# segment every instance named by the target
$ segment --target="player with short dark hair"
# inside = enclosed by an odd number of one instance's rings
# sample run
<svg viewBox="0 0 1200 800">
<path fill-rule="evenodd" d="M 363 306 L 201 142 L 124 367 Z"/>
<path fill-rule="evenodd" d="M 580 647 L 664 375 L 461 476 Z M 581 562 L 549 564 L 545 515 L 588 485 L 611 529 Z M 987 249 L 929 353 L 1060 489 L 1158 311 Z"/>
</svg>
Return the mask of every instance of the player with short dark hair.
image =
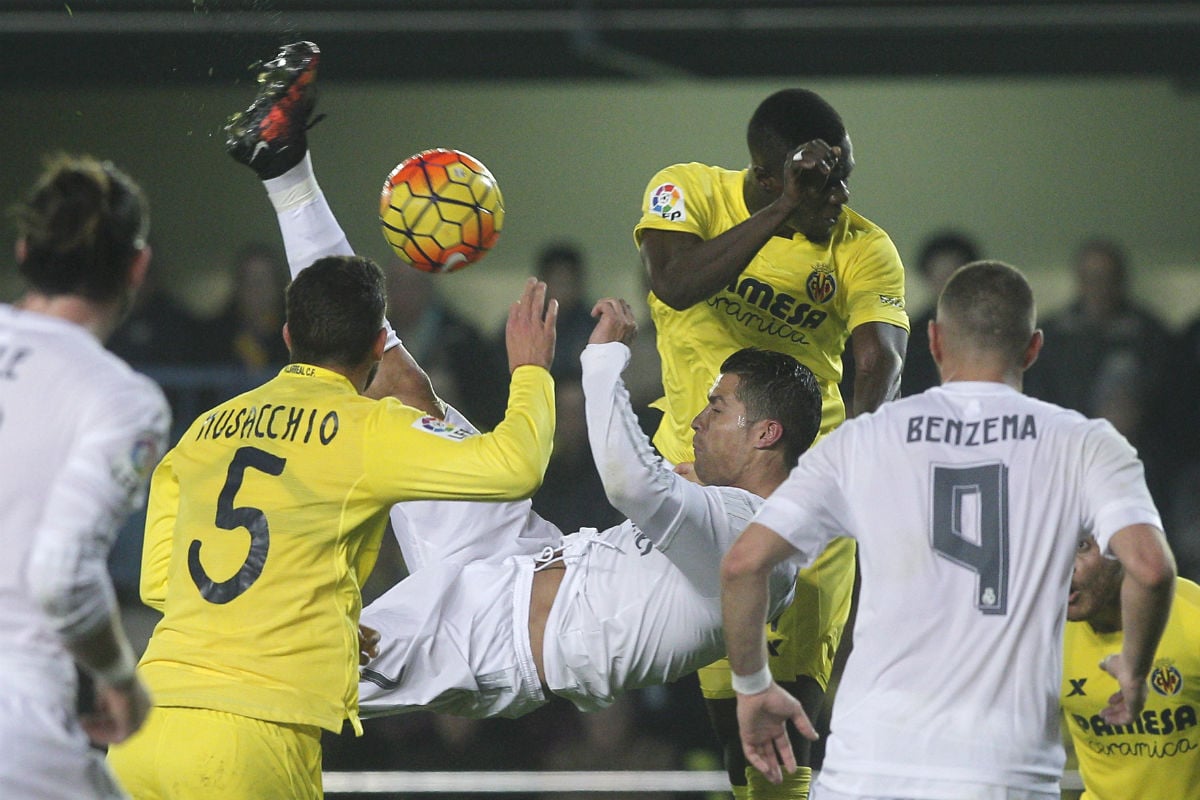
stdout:
<svg viewBox="0 0 1200 800">
<path fill-rule="evenodd" d="M 677 164 L 660 171 L 649 181 L 635 235 L 652 290 L 648 298 L 661 357 L 664 397 L 653 405 L 665 412 L 653 442 L 666 459 L 678 464 L 692 460 L 690 420 L 702 404 L 713 373 L 728 354 L 745 346 L 784 351 L 814 371 L 825 399 L 820 435 L 826 435 L 848 416 L 840 390 L 843 350 L 851 340 L 856 371 L 850 416 L 872 410 L 897 395 L 909 328 L 904 306 L 904 272 L 898 252 L 884 230 L 849 208 L 849 180 L 855 164 L 850 137 L 838 112 L 816 92 L 793 87 L 773 93 L 760 103 L 746 127 L 750 166 L 736 171 L 697 163 Z M 854 576 L 853 542 L 845 539 L 800 575 L 795 604 L 772 628 L 772 668 L 776 676 L 812 704 L 821 703 L 849 613 Z M 808 779 L 808 742 L 797 736 L 795 744 L 806 767 L 788 778 L 788 786 L 773 787 L 745 764 L 738 741 L 734 697 L 726 661 L 700 671 L 700 683 L 724 751 L 724 760 L 736 798 L 805 798 Z"/>
<path fill-rule="evenodd" d="M 150 264 L 148 207 L 140 187 L 115 165 L 86 156 L 53 158 L 17 211 L 17 262 L 28 287 L 16 305 L 0 305 L 0 448 L 7 464 L 0 482 L 0 540 L 5 554 L 0 571 L 0 767 L 0 797 L 119 798 L 124 796 L 87 739 L 102 745 L 124 740 L 141 726 L 151 705 L 148 693 L 135 673 L 135 656 L 122 626 L 106 559 L 125 516 L 144 502 L 146 478 L 165 447 L 171 417 L 161 390 L 102 347 L 128 310 Z M 73 660 L 96 680 L 96 710 L 80 719 L 75 709 L 77 678 Z"/>
<path fill-rule="evenodd" d="M 809 563 L 837 535 L 857 538 L 862 579 L 854 642 L 837 695 L 825 759 L 812 795 L 819 800 L 971 798 L 982 800 L 1057 800 L 1064 756 L 1057 728 L 1057 697 L 1062 676 L 1063 616 L 1076 549 L 1089 535 L 1125 568 L 1120 600 L 1126 634 L 1120 651 L 1105 662 L 1119 688 L 1097 712 L 1106 725 L 1128 725 L 1142 712 L 1155 650 L 1169 613 L 1176 571 L 1135 450 L 1110 424 L 1023 395 L 1021 378 L 1042 349 L 1031 288 L 1019 270 L 999 262 L 976 262 L 958 269 L 941 294 L 930 343 L 944 383 L 919 395 L 885 404 L 877 412 L 849 421 L 803 457 L 727 554 L 722 567 L 724 621 L 745 753 L 754 765 L 774 780 L 796 766 L 784 727 L 789 720 L 810 738 L 816 736 L 801 704 L 771 679 L 762 629 L 766 575 L 781 563 Z"/>
</svg>

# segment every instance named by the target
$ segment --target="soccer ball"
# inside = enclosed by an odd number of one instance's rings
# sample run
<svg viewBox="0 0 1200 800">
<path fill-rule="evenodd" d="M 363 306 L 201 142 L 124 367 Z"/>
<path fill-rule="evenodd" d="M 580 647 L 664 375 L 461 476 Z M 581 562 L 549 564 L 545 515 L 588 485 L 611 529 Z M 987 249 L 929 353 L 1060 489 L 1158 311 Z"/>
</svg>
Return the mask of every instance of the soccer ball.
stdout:
<svg viewBox="0 0 1200 800">
<path fill-rule="evenodd" d="M 423 151 L 404 160 L 389 174 L 383 185 L 380 201 L 380 220 L 384 237 L 402 260 L 420 270 L 437 273 L 455 271 L 479 260 L 494 246 L 502 230 L 504 218 L 503 198 L 494 176 L 480 161 L 461 151 L 437 148 Z"/>
</svg>

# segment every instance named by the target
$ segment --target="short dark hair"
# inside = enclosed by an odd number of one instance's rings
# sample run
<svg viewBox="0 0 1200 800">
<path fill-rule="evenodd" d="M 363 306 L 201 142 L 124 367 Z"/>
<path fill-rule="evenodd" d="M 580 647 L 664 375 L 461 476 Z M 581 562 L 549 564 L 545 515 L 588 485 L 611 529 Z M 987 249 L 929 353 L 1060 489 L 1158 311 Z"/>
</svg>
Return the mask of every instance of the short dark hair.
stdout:
<svg viewBox="0 0 1200 800">
<path fill-rule="evenodd" d="M 98 302 L 118 298 L 127 286 L 128 271 L 137 253 L 145 246 L 149 228 L 149 212 L 145 196 L 136 182 L 109 162 L 90 157 L 59 154 L 48 159 L 44 170 L 24 202 L 14 209 L 19 237 L 25 242 L 26 252 L 18 270 L 34 290 L 49 295 L 75 294 Z"/>
<path fill-rule="evenodd" d="M 944 253 L 949 253 L 955 256 L 960 264 L 964 264 L 980 260 L 980 251 L 975 242 L 965 234 L 957 231 L 943 231 L 928 238 L 924 241 L 919 252 L 917 263 L 917 269 L 922 275 L 929 276 L 929 266 L 935 257 Z"/>
<path fill-rule="evenodd" d="M 747 130 L 747 143 L 752 156 L 769 160 L 778 154 L 781 168 L 783 154 L 796 147 L 814 139 L 821 139 L 832 146 L 838 146 L 846 137 L 846 130 L 840 115 L 832 106 L 816 93 L 806 89 L 792 88 L 776 92 L 761 102 L 751 118 Z"/>
<path fill-rule="evenodd" d="M 975 348 L 1000 352 L 1015 360 L 1021 359 L 1034 331 L 1036 322 L 1036 307 L 1032 290 L 1025 276 L 1016 268 L 1004 262 L 984 260 L 971 263 L 959 268 L 947 282 L 940 295 L 937 313 L 939 321 L 952 321 L 961 335 Z"/>
<path fill-rule="evenodd" d="M 369 258 L 354 256 L 329 256 L 318 260 L 299 274 L 286 289 L 286 315 L 291 344 L 291 361 L 318 364 L 334 364 L 347 367 L 359 365 L 367 359 L 383 324 L 386 305 L 384 274 L 381 268 Z"/>
<path fill-rule="evenodd" d="M 737 375 L 740 381 L 735 395 L 745 406 L 751 422 L 772 418 L 782 424 L 784 433 L 781 440 L 786 464 L 790 468 L 796 464 L 800 455 L 810 447 L 820 429 L 822 413 L 822 396 L 818 382 L 811 370 L 789 355 L 776 351 L 752 347 L 738 350 L 725 359 L 720 368 L 720 373 Z"/>
</svg>

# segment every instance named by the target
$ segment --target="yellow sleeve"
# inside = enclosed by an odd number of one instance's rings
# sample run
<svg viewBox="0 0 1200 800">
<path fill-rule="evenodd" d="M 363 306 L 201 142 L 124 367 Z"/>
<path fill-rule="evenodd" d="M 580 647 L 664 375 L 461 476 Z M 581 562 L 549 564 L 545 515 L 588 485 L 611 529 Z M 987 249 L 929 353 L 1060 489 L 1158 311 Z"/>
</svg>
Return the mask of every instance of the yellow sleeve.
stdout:
<svg viewBox="0 0 1200 800">
<path fill-rule="evenodd" d="M 876 229 L 863 243 L 846 277 L 850 293 L 847 303 L 848 330 L 853 331 L 856 327 L 869 322 L 885 322 L 909 331 L 909 322 L 905 307 L 905 273 L 899 254 L 893 242 L 882 230 Z"/>
<path fill-rule="evenodd" d="M 491 434 L 467 435 L 464 429 L 385 400 L 377 418 L 378 425 L 372 447 L 368 448 L 368 478 L 383 496 L 397 500 L 444 499 L 514 500 L 529 497 L 540 487 L 551 454 L 554 431 L 554 385 L 548 370 L 530 365 L 520 367 L 513 373 L 506 416 Z"/>
<path fill-rule="evenodd" d="M 640 246 L 643 231 L 647 228 L 690 233 L 705 239 L 712 238 L 709 234 L 714 211 L 713 206 L 713 190 L 708 176 L 698 171 L 698 165 L 677 164 L 662 169 L 652 177 L 645 190 L 641 208 L 641 217 L 634 230 L 635 245 Z"/>
<path fill-rule="evenodd" d="M 167 592 L 167 581 L 173 543 L 173 536 L 179 505 L 179 483 L 172 465 L 172 451 L 165 456 L 156 468 L 151 479 L 143 544 L 140 583 L 140 592 L 143 603 L 159 611 L 163 611 Z"/>
</svg>

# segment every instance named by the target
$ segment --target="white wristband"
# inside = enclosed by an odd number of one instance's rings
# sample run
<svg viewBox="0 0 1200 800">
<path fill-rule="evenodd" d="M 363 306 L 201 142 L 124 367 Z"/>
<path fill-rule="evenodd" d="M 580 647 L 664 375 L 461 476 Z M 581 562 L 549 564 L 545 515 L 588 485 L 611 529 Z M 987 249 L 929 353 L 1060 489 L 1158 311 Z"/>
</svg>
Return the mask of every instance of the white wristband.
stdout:
<svg viewBox="0 0 1200 800">
<path fill-rule="evenodd" d="M 733 690 L 739 694 L 750 695 L 762 693 L 768 689 L 773 684 L 773 677 L 768 666 L 764 664 L 760 670 L 750 675 L 740 675 L 731 671 Z"/>
</svg>

